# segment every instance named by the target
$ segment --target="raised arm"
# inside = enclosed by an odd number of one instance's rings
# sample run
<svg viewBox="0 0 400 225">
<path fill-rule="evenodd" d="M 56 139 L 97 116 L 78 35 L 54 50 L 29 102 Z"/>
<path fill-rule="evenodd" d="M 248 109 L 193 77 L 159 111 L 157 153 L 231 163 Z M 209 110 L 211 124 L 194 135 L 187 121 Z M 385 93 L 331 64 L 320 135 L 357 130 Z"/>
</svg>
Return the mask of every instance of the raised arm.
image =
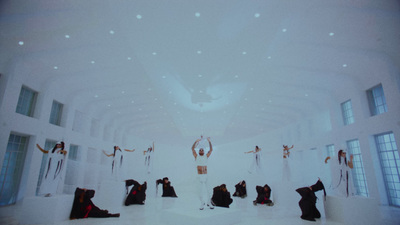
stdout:
<svg viewBox="0 0 400 225">
<path fill-rule="evenodd" d="M 354 165 L 353 167 L 353 155 L 350 155 L 350 159 L 348 163 L 349 168 L 353 169 Z"/>
<path fill-rule="evenodd" d="M 42 148 L 41 147 L 39 144 L 36 144 L 37 148 L 44 153 L 46 154 L 50 151 L 45 150 Z"/>
<path fill-rule="evenodd" d="M 326 157 L 325 162 L 326 164 L 328 161 L 331 157 L 327 156 L 329 157 Z"/>
<path fill-rule="evenodd" d="M 245 152 L 244 151 L 245 154 L 250 153 L 254 153 L 254 151 L 252 149 L 251 151 Z"/>
<path fill-rule="evenodd" d="M 195 158 L 196 159 L 197 158 L 197 154 L 195 150 L 196 145 L 197 145 L 200 140 L 201 139 L 197 139 L 192 146 L 192 151 L 193 155 Z"/>
<path fill-rule="evenodd" d="M 113 152 L 112 154 L 107 154 L 103 149 L 103 152 L 107 157 L 114 156 Z"/>
<path fill-rule="evenodd" d="M 154 142 L 153 140 L 152 147 L 152 148 L 153 153 L 155 149 L 154 146 Z"/>
<path fill-rule="evenodd" d="M 130 150 L 128 149 L 124 149 L 125 151 L 130 152 L 134 152 L 136 150 L 134 149 Z"/>
<path fill-rule="evenodd" d="M 295 146 L 293 144 L 289 149 L 291 149 Z"/>
<path fill-rule="evenodd" d="M 210 150 L 208 151 L 207 156 L 208 158 L 210 156 L 213 150 L 212 145 L 210 139 L 210 137 L 207 138 L 207 139 L 209 143 Z"/>
</svg>

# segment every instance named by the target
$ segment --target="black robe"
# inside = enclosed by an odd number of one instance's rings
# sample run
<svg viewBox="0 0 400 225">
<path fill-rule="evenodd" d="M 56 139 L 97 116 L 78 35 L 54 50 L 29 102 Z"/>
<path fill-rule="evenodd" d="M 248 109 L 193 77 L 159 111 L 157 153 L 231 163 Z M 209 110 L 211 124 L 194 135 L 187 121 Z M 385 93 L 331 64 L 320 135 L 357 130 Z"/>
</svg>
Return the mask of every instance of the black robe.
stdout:
<svg viewBox="0 0 400 225">
<path fill-rule="evenodd" d="M 171 182 L 167 182 L 167 183 L 164 182 L 165 178 L 163 179 L 159 179 L 156 181 L 157 187 L 158 189 L 158 184 L 162 184 L 163 192 L 162 197 L 179 197 L 176 194 L 173 186 L 171 186 Z"/>
<path fill-rule="evenodd" d="M 301 209 L 302 213 L 301 218 L 305 220 L 314 221 L 315 221 L 315 218 L 319 218 L 322 216 L 316 207 L 317 196 L 316 198 L 315 192 L 324 189 L 323 183 L 319 180 L 318 182 L 310 187 L 304 187 L 296 189 L 296 193 L 297 191 L 302 197 L 300 201 L 299 202 L 299 206 Z"/>
<path fill-rule="evenodd" d="M 270 200 L 271 190 L 271 189 L 267 184 L 263 186 L 265 187 L 260 186 L 256 186 L 256 190 L 258 195 L 255 201 L 256 203 L 263 204 L 268 204 L 273 202 Z M 267 191 L 263 188 L 266 187 L 269 189 Z"/>
<path fill-rule="evenodd" d="M 127 206 L 133 204 L 139 204 L 143 205 L 145 203 L 146 195 L 147 183 L 145 182 L 141 185 L 136 181 L 132 179 L 125 181 L 127 190 L 129 186 L 134 185 L 128 194 L 128 192 L 127 192 L 127 196 L 125 201 L 125 205 Z"/>
<path fill-rule="evenodd" d="M 243 198 L 247 196 L 247 192 L 245 184 L 246 184 L 245 181 L 243 181 L 239 182 L 239 183 L 235 185 L 235 193 L 232 195 L 235 196 Z"/>
<path fill-rule="evenodd" d="M 72 208 L 70 215 L 70 219 L 76 219 L 92 217 L 102 218 L 109 217 L 119 217 L 119 213 L 115 214 L 111 214 L 106 210 L 102 210 L 96 206 L 95 206 L 91 200 L 94 196 L 95 192 L 94 190 L 86 190 L 78 188 L 76 188 L 74 200 Z"/>
<path fill-rule="evenodd" d="M 213 189 L 212 203 L 216 206 L 229 208 L 229 206 L 233 201 L 233 200 L 230 195 L 230 193 L 231 192 L 227 191 L 225 184 L 218 186 Z"/>
</svg>

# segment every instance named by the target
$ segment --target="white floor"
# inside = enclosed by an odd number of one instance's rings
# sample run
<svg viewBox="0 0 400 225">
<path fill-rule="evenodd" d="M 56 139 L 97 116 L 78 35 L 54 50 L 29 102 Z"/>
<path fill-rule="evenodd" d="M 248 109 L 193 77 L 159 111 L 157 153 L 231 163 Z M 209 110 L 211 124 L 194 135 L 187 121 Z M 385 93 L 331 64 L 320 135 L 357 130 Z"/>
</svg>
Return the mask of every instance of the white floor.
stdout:
<svg viewBox="0 0 400 225">
<path fill-rule="evenodd" d="M 113 224 L 128 224 L 153 225 L 157 224 L 164 225 L 178 225 L 201 224 L 211 225 L 215 224 L 222 225 L 226 224 L 249 225 L 259 225 L 263 224 L 274 225 L 303 225 L 312 224 L 335 225 L 346 224 L 326 219 L 322 200 L 317 201 L 317 207 L 323 216 L 315 222 L 300 219 L 301 211 L 297 204 L 291 205 L 277 203 L 271 207 L 260 205 L 255 206 L 252 204 L 253 198 L 249 197 L 243 199 L 239 198 L 233 197 L 234 201 L 229 208 L 216 207 L 213 209 L 206 208 L 202 211 L 198 209 L 199 201 L 194 193 L 186 191 L 182 193 L 178 193 L 179 198 L 163 198 L 149 192 L 145 205 L 136 205 L 108 208 L 98 204 L 94 201 L 96 205 L 103 209 L 107 209 L 112 213 L 119 213 L 122 215 L 118 218 L 93 218 L 74 220 L 67 220 L 48 224 L 71 225 L 83 225 L 94 224 L 98 225 Z M 391 207 L 380 207 L 380 212 L 376 212 L 376 216 L 383 217 L 379 224 L 392 225 L 396 225 L 400 224 L 400 209 Z M 19 224 L 15 218 L 0 217 L 0 224 L 9 225 Z"/>
<path fill-rule="evenodd" d="M 344 224 L 325 219 L 325 214 L 322 200 L 317 203 L 317 208 L 320 210 L 323 217 L 315 222 L 305 221 L 300 218 L 301 212 L 298 205 L 288 205 L 276 203 L 273 207 L 262 205 L 253 206 L 252 201 L 254 200 L 251 196 L 244 199 L 233 197 L 234 201 L 229 208 L 216 207 L 213 209 L 206 208 L 202 211 L 198 209 L 199 201 L 194 193 L 187 191 L 183 193 L 178 193 L 179 198 L 163 198 L 149 192 L 145 205 L 140 205 L 122 206 L 116 210 L 115 207 L 112 209 L 96 204 L 103 209 L 107 209 L 112 213 L 119 213 L 122 215 L 118 218 L 93 218 L 74 220 L 66 220 L 50 224 L 71 225 L 83 225 L 94 224 L 98 225 L 113 224 L 128 224 L 153 225 L 157 224 L 164 225 L 178 225 L 201 224 L 211 225 L 215 224 L 222 225 L 226 224 L 249 225 L 259 225 L 263 224 L 274 225 L 305 225 L 310 224 L 339 225 Z M 389 207 L 383 207 L 380 212 L 376 212 L 378 217 L 380 215 L 387 219 L 382 219 L 380 224 L 391 225 L 396 225 L 400 224 L 400 212 L 397 208 Z M 0 224 L 18 224 L 15 219 L 0 218 Z"/>
<path fill-rule="evenodd" d="M 139 178 L 138 182 L 148 181 L 147 197 L 145 205 L 122 206 L 125 190 L 124 183 L 107 180 L 103 181 L 97 190 L 92 202 L 100 208 L 108 210 L 112 213 L 120 213 L 120 218 L 93 218 L 74 220 L 64 220 L 53 223 L 44 222 L 39 224 L 80 225 L 97 224 L 95 225 L 116 224 L 165 225 L 189 225 L 193 224 L 218 225 L 234 224 L 239 225 L 299 225 L 316 224 L 331 225 L 352 224 L 341 223 L 325 217 L 324 203 L 322 190 L 316 193 L 318 198 L 317 207 L 323 216 L 315 222 L 300 219 L 301 211 L 298 204 L 301 196 L 294 190 L 298 187 L 302 187 L 301 182 L 293 182 L 281 183 L 273 182 L 269 183 L 272 189 L 272 197 L 275 205 L 271 207 L 260 205 L 254 206 L 252 202 L 256 196 L 255 186 L 265 184 L 259 176 L 250 174 L 246 178 L 248 196 L 243 199 L 235 197 L 229 208 L 216 207 L 212 209 L 199 210 L 200 201 L 197 196 L 195 188 L 197 183 L 195 177 L 188 177 L 176 176 L 172 183 L 179 198 L 161 198 L 161 186 L 156 194 L 155 179 L 163 177 L 153 175 Z M 373 215 L 380 219 L 378 225 L 400 225 L 400 208 L 384 206 L 379 206 L 378 212 L 368 211 L 367 207 L 362 206 L 358 208 L 362 215 Z M 27 217 L 29 213 L 17 204 L 9 207 L 0 207 L 0 225 L 18 225 L 21 218 L 10 217 L 11 213 L 17 215 L 16 217 Z M 72 204 L 73 195 L 63 195 L 44 199 L 49 204 L 36 203 L 32 205 L 39 210 L 46 210 L 53 201 L 47 201 L 55 198 L 58 204 L 60 200 L 66 219 Z M 229 177 L 210 179 L 210 187 L 216 186 L 218 180 L 225 180 L 230 194 L 233 194 L 235 183 L 240 180 Z M 35 202 L 43 202 L 43 199 L 38 199 L 34 199 Z M 27 208 L 32 213 L 35 209 Z M 44 219 L 39 221 L 56 221 Z M 376 225 L 367 223 L 361 225 Z M 68 204 L 65 199 L 69 200 Z"/>
</svg>

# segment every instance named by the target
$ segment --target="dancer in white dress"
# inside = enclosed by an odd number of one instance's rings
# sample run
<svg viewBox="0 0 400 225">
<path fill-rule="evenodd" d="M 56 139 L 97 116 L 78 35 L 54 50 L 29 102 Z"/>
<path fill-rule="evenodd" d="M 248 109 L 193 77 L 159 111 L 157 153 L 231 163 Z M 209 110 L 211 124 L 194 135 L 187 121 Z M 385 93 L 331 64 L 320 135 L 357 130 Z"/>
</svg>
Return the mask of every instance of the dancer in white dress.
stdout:
<svg viewBox="0 0 400 225">
<path fill-rule="evenodd" d="M 262 172 L 261 159 L 261 148 L 260 148 L 257 146 L 255 146 L 255 150 L 249 151 L 244 154 L 253 153 L 253 156 L 254 154 L 253 160 L 249 168 L 248 172 L 250 173 L 254 172 L 254 169 L 257 173 L 261 173 Z"/>
<path fill-rule="evenodd" d="M 206 192 L 206 196 L 207 206 L 211 209 L 215 208 L 214 207 L 211 203 L 211 196 L 210 189 L 208 186 L 207 167 L 208 163 L 208 159 L 211 154 L 213 150 L 211 142 L 209 137 L 208 136 L 207 140 L 209 144 L 209 150 L 206 155 L 205 153 L 204 155 L 204 148 L 200 148 L 198 154 L 197 154 L 195 149 L 198 145 L 201 140 L 202 139 L 197 139 L 192 146 L 192 151 L 197 167 L 197 171 L 199 183 L 199 188 L 198 192 L 201 204 L 199 209 L 203 211 L 205 204 L 204 195 L 204 191 Z"/>
<path fill-rule="evenodd" d="M 112 169 L 111 171 L 112 175 L 118 178 L 119 178 L 121 172 L 120 171 L 122 167 L 123 161 L 123 153 L 119 146 L 114 146 L 114 150 L 113 153 L 109 154 L 107 154 L 103 149 L 103 153 L 108 157 L 113 157 L 112 165 Z M 135 151 L 135 149 L 129 150 L 130 149 L 125 149 L 123 150 L 127 152 L 131 152 Z"/>
<path fill-rule="evenodd" d="M 337 159 L 333 159 L 333 162 L 331 162 L 332 182 L 332 186 L 334 193 L 338 196 L 345 197 L 349 197 L 354 195 L 354 189 L 351 170 L 353 167 L 353 155 L 350 155 L 350 159 L 351 160 L 347 161 L 346 152 L 343 150 L 339 150 Z M 325 163 L 327 163 L 330 158 L 330 157 L 325 158 Z"/>
<path fill-rule="evenodd" d="M 290 148 L 286 145 L 283 145 L 283 161 L 282 176 L 282 180 L 285 181 L 290 181 L 291 179 L 291 170 L 289 161 L 291 160 L 290 157 L 290 151 L 288 151 L 294 147 L 294 145 L 293 144 Z"/>
<path fill-rule="evenodd" d="M 148 174 L 150 174 L 152 170 L 154 158 L 153 154 L 155 149 L 154 146 L 154 142 L 153 140 L 152 146 L 150 146 L 145 152 L 144 150 L 145 162 L 146 170 Z"/>
<path fill-rule="evenodd" d="M 62 178 L 62 173 L 66 158 L 67 152 L 68 151 L 64 150 L 65 144 L 64 142 L 57 142 L 52 150 L 45 150 L 38 144 L 36 145 L 38 149 L 44 153 L 44 154 L 48 154 L 45 171 L 43 175 L 42 181 L 40 185 L 39 191 L 39 195 L 44 195 L 45 197 L 49 197 L 57 193 L 58 186 Z"/>
</svg>

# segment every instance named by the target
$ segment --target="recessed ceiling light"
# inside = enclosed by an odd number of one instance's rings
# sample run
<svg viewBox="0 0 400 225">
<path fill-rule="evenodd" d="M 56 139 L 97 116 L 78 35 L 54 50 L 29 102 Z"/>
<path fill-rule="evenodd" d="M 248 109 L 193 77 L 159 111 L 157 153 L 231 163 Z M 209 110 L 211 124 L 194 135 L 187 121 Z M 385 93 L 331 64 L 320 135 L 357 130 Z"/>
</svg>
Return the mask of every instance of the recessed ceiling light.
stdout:
<svg viewBox="0 0 400 225">
<path fill-rule="evenodd" d="M 115 32 L 112 30 L 109 31 L 110 34 L 114 34 Z"/>
<path fill-rule="evenodd" d="M 199 50 L 198 52 L 197 50 L 197 54 L 201 54 L 203 52 Z"/>
<path fill-rule="evenodd" d="M 126 91 L 121 91 L 122 94 L 126 93 L 124 92 Z"/>
<path fill-rule="evenodd" d="M 328 34 L 330 35 L 328 36 L 334 36 L 334 33 L 332 32 Z"/>
<path fill-rule="evenodd" d="M 235 78 L 238 78 L 240 76 L 236 75 L 235 74 Z"/>
<path fill-rule="evenodd" d="M 56 66 L 54 66 L 54 69 L 57 70 L 59 68 Z"/>
<path fill-rule="evenodd" d="M 92 64 L 96 63 L 94 62 L 96 61 L 91 61 Z"/>
<path fill-rule="evenodd" d="M 200 13 L 198 12 L 196 12 L 195 15 L 196 17 L 200 17 Z"/>
<path fill-rule="evenodd" d="M 134 103 L 134 100 L 132 100 L 131 103 Z"/>
<path fill-rule="evenodd" d="M 128 60 L 131 60 L 131 57 L 127 57 Z"/>
<path fill-rule="evenodd" d="M 18 44 L 22 46 L 23 44 L 24 46 L 24 42 L 23 41 L 19 41 Z"/>
<path fill-rule="evenodd" d="M 286 32 L 288 30 L 285 28 L 281 30 L 283 31 L 281 32 Z"/>
<path fill-rule="evenodd" d="M 248 53 L 244 51 L 244 52 L 241 53 L 244 55 L 246 55 Z"/>
<path fill-rule="evenodd" d="M 142 19 L 142 17 L 139 13 L 136 17 L 138 19 Z"/>
<path fill-rule="evenodd" d="M 267 59 L 271 59 L 273 57 L 269 56 L 268 55 Z"/>
<path fill-rule="evenodd" d="M 344 64 L 341 66 L 346 67 L 347 67 L 347 64 Z"/>
<path fill-rule="evenodd" d="M 309 96 L 306 92 L 305 96 L 308 97 Z"/>
<path fill-rule="evenodd" d="M 157 53 L 155 52 L 151 53 L 154 55 L 157 55 Z"/>
<path fill-rule="evenodd" d="M 197 76 L 200 78 L 203 76 L 200 74 Z"/>
<path fill-rule="evenodd" d="M 100 96 L 96 95 L 93 97 L 97 98 Z"/>
<path fill-rule="evenodd" d="M 257 12 L 254 16 L 257 18 L 261 17 L 260 16 L 259 12 L 258 14 Z"/>
<path fill-rule="evenodd" d="M 111 107 L 111 104 L 106 105 L 109 107 Z"/>
<path fill-rule="evenodd" d="M 70 35 L 65 35 L 65 38 L 69 39 L 70 37 Z"/>
<path fill-rule="evenodd" d="M 167 77 L 164 75 L 161 77 L 164 79 Z"/>
</svg>

